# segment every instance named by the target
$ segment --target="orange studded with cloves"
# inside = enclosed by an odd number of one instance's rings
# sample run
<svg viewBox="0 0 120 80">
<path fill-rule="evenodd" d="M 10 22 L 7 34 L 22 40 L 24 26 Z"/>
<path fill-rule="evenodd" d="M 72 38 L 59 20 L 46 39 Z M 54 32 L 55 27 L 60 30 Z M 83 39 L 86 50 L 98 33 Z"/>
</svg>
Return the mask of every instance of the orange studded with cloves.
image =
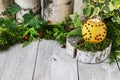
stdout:
<svg viewBox="0 0 120 80">
<path fill-rule="evenodd" d="M 98 43 L 104 40 L 106 36 L 107 30 L 105 23 L 101 20 L 97 19 L 90 19 L 86 21 L 86 24 L 85 22 L 82 28 L 82 35 L 85 40 L 86 41 L 96 43 Z"/>
</svg>

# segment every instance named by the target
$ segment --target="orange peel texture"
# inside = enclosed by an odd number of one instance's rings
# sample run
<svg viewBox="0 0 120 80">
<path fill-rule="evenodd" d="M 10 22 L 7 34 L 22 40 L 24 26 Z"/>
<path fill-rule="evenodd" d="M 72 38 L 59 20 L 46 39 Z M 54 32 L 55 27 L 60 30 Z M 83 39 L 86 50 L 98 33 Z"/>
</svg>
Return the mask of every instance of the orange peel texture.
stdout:
<svg viewBox="0 0 120 80">
<path fill-rule="evenodd" d="M 106 25 L 105 24 L 102 20 L 96 19 L 91 19 L 87 20 L 86 24 L 85 22 L 82 28 L 82 35 L 85 41 L 96 43 L 100 43 L 101 42 L 105 39 L 107 31 Z"/>
</svg>

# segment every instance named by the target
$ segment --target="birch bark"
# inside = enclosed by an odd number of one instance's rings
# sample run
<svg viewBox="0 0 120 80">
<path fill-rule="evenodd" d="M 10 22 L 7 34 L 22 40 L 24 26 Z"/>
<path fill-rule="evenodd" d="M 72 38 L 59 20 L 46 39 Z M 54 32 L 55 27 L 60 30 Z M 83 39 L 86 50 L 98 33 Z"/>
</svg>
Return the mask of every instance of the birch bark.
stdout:
<svg viewBox="0 0 120 80">
<path fill-rule="evenodd" d="M 15 0 L 15 1 L 21 8 L 21 10 L 16 14 L 16 18 L 20 24 L 23 20 L 22 16 L 27 13 L 28 13 L 30 9 L 37 15 L 39 15 L 40 7 L 40 0 Z"/>
<path fill-rule="evenodd" d="M 43 16 L 45 20 L 51 20 L 52 23 L 56 23 L 59 22 L 64 21 L 65 17 L 67 17 L 72 13 L 73 9 L 73 0 L 44 0 L 44 5 Z"/>
<path fill-rule="evenodd" d="M 74 13 L 76 13 L 77 12 L 80 16 L 80 20 L 84 20 L 83 11 L 82 11 L 85 6 L 85 3 L 84 5 L 82 1 L 84 0 L 74 0 Z"/>
<path fill-rule="evenodd" d="M 6 18 L 5 17 L 7 16 L 3 13 L 6 11 L 7 7 L 8 6 L 12 4 L 13 2 L 13 0 L 0 0 L 0 17 Z"/>
</svg>

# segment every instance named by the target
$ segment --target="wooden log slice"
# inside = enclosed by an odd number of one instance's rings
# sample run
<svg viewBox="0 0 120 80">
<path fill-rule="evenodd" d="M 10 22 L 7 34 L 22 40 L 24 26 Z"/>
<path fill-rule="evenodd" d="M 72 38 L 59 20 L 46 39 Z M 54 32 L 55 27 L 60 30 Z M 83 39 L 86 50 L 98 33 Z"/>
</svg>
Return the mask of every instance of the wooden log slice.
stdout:
<svg viewBox="0 0 120 80">
<path fill-rule="evenodd" d="M 45 20 L 49 20 L 53 23 L 55 23 L 59 22 L 64 21 L 65 17 L 67 17 L 72 13 L 73 7 L 73 0 L 45 0 L 44 3 L 44 5 L 43 16 Z"/>
<path fill-rule="evenodd" d="M 6 11 L 7 7 L 8 6 L 12 4 L 13 2 L 13 0 L 0 0 L 0 17 L 6 18 L 5 17 L 7 16 L 3 13 Z"/>
<path fill-rule="evenodd" d="M 22 16 L 27 13 L 28 13 L 30 9 L 37 15 L 39 15 L 40 7 L 40 0 L 15 0 L 15 2 L 19 5 L 21 9 L 16 15 L 16 18 L 20 24 L 23 20 Z"/>
<path fill-rule="evenodd" d="M 69 37 L 68 39 L 67 37 L 66 46 L 66 50 L 69 56 L 70 55 L 72 57 L 76 57 L 76 48 L 74 47 L 77 43 L 78 37 Z"/>
<path fill-rule="evenodd" d="M 77 49 L 77 54 L 76 59 L 81 62 L 86 63 L 99 63 L 105 61 L 108 57 L 110 55 L 111 47 L 112 44 L 110 44 L 109 47 L 108 47 L 102 51 L 93 52 L 89 51 L 82 51 Z"/>
<path fill-rule="evenodd" d="M 76 60 L 80 61 L 78 62 L 87 63 L 99 63 L 107 59 L 110 54 L 111 48 L 112 43 L 106 48 L 102 51 L 93 52 L 89 51 L 83 51 L 75 48 L 75 44 L 76 46 L 77 42 L 79 39 L 78 37 L 69 37 L 68 39 L 67 37 L 66 46 L 66 50 L 69 55 L 73 57 L 76 57 Z"/>
<path fill-rule="evenodd" d="M 74 13 L 78 13 L 80 16 L 80 20 L 84 20 L 83 11 L 84 6 L 85 8 L 85 4 L 83 4 L 83 0 L 74 0 Z"/>
</svg>

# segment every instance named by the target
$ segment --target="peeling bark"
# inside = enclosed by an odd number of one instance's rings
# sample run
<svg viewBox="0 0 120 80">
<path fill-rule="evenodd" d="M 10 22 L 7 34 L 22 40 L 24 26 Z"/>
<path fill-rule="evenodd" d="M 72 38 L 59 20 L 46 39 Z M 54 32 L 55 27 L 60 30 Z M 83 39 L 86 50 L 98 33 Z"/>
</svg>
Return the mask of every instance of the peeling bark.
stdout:
<svg viewBox="0 0 120 80">
<path fill-rule="evenodd" d="M 67 17 L 71 14 L 73 9 L 72 10 L 73 6 L 73 0 L 44 0 L 44 7 L 43 16 L 45 20 L 51 20 L 52 23 L 56 23 L 59 22 L 64 21 L 65 17 Z"/>
<path fill-rule="evenodd" d="M 110 46 L 105 49 L 102 51 L 93 52 L 89 51 L 82 51 L 77 49 L 77 54 L 76 59 L 81 62 L 86 63 L 99 63 L 106 60 L 110 54 L 111 48 L 111 43 Z"/>
<path fill-rule="evenodd" d="M 66 48 L 67 54 L 71 56 L 72 57 L 76 57 L 76 52 L 77 54 L 76 50 L 78 50 L 74 47 L 77 43 L 78 39 L 78 37 L 68 37 L 66 41 Z"/>
<path fill-rule="evenodd" d="M 7 16 L 3 13 L 6 11 L 7 7 L 8 6 L 12 4 L 13 2 L 13 0 L 0 0 L 0 17 L 6 18 L 5 17 Z"/>
<path fill-rule="evenodd" d="M 22 16 L 27 13 L 28 13 L 30 9 L 37 15 L 39 15 L 40 7 L 40 0 L 15 0 L 15 2 L 19 5 L 21 9 L 16 15 L 16 18 L 20 24 L 23 20 Z"/>
<path fill-rule="evenodd" d="M 109 47 L 106 48 L 102 51 L 93 52 L 89 51 L 84 51 L 77 49 L 77 52 L 74 46 L 76 45 L 79 38 L 75 37 L 69 37 L 68 39 L 67 37 L 66 47 L 67 55 L 68 53 L 71 57 L 75 57 L 79 62 L 86 63 L 99 63 L 107 59 L 110 54 L 112 42 L 109 46 Z"/>
</svg>

